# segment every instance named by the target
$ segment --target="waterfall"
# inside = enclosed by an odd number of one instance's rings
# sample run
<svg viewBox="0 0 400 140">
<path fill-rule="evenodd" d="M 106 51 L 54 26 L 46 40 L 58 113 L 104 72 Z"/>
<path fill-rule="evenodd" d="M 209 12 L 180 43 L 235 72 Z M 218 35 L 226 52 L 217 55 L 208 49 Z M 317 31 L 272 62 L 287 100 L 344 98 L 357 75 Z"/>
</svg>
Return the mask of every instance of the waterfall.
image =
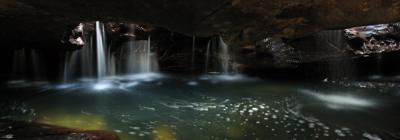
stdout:
<svg viewBox="0 0 400 140">
<path fill-rule="evenodd" d="M 142 53 L 141 60 L 142 63 L 139 66 L 141 67 L 141 71 L 139 72 L 143 73 L 147 73 L 152 71 L 151 68 L 152 68 L 151 64 L 152 66 L 151 57 L 152 57 L 151 50 L 151 38 L 149 37 L 146 43 L 146 41 L 145 41 L 142 47 L 144 47 L 144 53 Z"/>
<path fill-rule="evenodd" d="M 26 68 L 26 57 L 25 48 L 23 48 L 19 50 L 15 50 L 13 56 L 13 77 L 11 77 L 15 80 L 18 80 L 26 78 L 26 72 L 25 74 Z"/>
<path fill-rule="evenodd" d="M 122 50 L 121 48 L 121 54 L 128 53 L 126 56 L 127 60 L 125 64 L 126 67 L 125 70 L 126 73 L 133 73 L 137 72 L 135 70 L 135 62 L 138 60 L 134 57 L 136 56 L 135 53 L 136 52 L 134 48 L 135 44 L 135 41 L 130 41 L 129 43 L 128 41 L 128 46 L 123 48 Z"/>
<path fill-rule="evenodd" d="M 139 65 L 137 66 L 139 69 L 139 73 L 147 73 L 151 71 L 151 66 L 150 57 L 151 53 L 149 43 L 150 38 L 146 41 L 138 41 L 136 45 L 137 45 L 139 53 L 138 52 L 139 58 L 138 56 Z"/>
<path fill-rule="evenodd" d="M 111 48 L 107 50 L 107 73 L 109 76 L 113 76 L 116 75 L 116 59 L 114 55 L 112 54 L 111 49 Z"/>
<path fill-rule="evenodd" d="M 207 44 L 205 60 L 205 73 L 208 73 L 209 69 L 208 71 L 209 67 L 210 55 L 211 44 L 211 40 L 209 40 Z"/>
<path fill-rule="evenodd" d="M 93 41 L 93 36 L 89 34 L 88 35 L 84 34 L 84 40 L 85 44 L 82 49 L 79 50 L 80 54 L 79 54 L 81 62 L 80 66 L 81 68 L 81 77 L 90 77 L 94 76 L 94 69 L 93 62 L 94 64 Z"/>
<path fill-rule="evenodd" d="M 37 81 L 46 80 L 46 74 L 43 62 L 42 57 L 39 52 L 39 51 L 29 48 L 21 48 L 23 49 L 14 50 L 13 55 L 12 71 L 13 70 L 12 80 L 32 80 Z"/>
<path fill-rule="evenodd" d="M 229 52 L 228 47 L 223 40 L 221 36 L 219 36 L 219 48 L 218 57 L 220 62 L 222 75 L 223 74 L 227 74 L 231 73 L 229 71 L 230 63 L 229 63 L 231 59 Z"/>
<path fill-rule="evenodd" d="M 334 57 L 341 58 L 346 58 L 347 54 L 342 52 L 345 48 L 347 44 L 345 39 L 344 32 L 341 30 L 330 30 L 328 31 L 324 31 L 317 34 L 316 39 L 316 45 L 329 50 L 324 50 L 327 51 L 331 51 L 333 55 L 334 53 L 336 56 Z M 353 76 L 354 74 L 354 64 L 350 61 L 352 60 L 340 59 L 336 59 L 332 60 L 328 60 L 328 74 L 329 78 L 349 78 Z"/>
<path fill-rule="evenodd" d="M 63 75 L 64 82 L 69 82 L 77 78 L 94 78 L 101 79 L 107 76 L 112 76 L 120 74 L 127 74 L 146 73 L 158 71 L 158 62 L 155 54 L 151 52 L 151 39 L 149 36 L 147 40 L 135 40 L 134 29 L 136 25 L 132 24 L 132 31 L 128 34 L 131 39 L 121 44 L 121 46 L 114 46 L 117 48 L 108 47 L 106 46 L 105 31 L 104 23 L 97 21 L 95 25 L 96 32 L 85 32 L 83 34 L 84 45 L 81 49 L 68 52 L 65 53 L 65 58 L 64 62 Z M 83 30 L 85 31 L 85 25 Z"/>
<path fill-rule="evenodd" d="M 69 58 L 70 58 L 69 52 L 66 52 L 64 59 L 64 64 L 63 75 L 63 79 L 64 83 L 68 82 L 69 80 L 70 71 L 70 67 L 71 65 L 69 64 L 70 60 Z"/>
<path fill-rule="evenodd" d="M 133 39 L 128 42 L 127 41 L 127 45 L 123 46 L 125 48 L 121 49 L 121 56 L 126 56 L 126 60 L 127 58 L 125 65 L 126 66 L 125 70 L 121 70 L 121 71 L 125 71 L 128 74 L 135 73 L 139 71 L 134 68 L 136 68 L 135 65 L 139 65 L 138 61 L 139 59 L 140 58 L 136 58 L 136 53 L 138 53 L 140 49 L 134 47 L 138 46 L 139 43 Z M 133 37 L 135 36 L 135 32 L 136 26 L 137 25 L 131 24 L 129 26 L 129 32 L 128 34 Z"/>
<path fill-rule="evenodd" d="M 96 47 L 97 53 L 97 73 L 98 79 L 101 79 L 106 76 L 106 64 L 105 47 L 105 37 L 104 24 L 98 21 L 96 21 L 96 41 L 97 49 Z"/>
<path fill-rule="evenodd" d="M 191 69 L 194 70 L 195 70 L 195 64 L 196 66 L 195 61 L 195 56 L 196 42 L 196 37 L 197 36 L 193 35 L 192 42 L 192 49 L 191 62 L 192 66 L 191 64 Z"/>
<path fill-rule="evenodd" d="M 84 46 L 81 49 L 70 52 L 66 52 L 64 61 L 63 78 L 64 82 L 68 82 L 78 77 L 82 78 L 86 78 L 93 77 L 97 71 L 97 78 L 100 79 L 104 78 L 107 74 L 111 75 L 114 71 L 114 70 L 106 66 L 110 65 L 115 66 L 112 60 L 113 58 L 110 53 L 106 46 L 105 37 L 105 33 L 104 24 L 96 20 L 95 26 L 96 32 L 95 30 L 96 40 L 96 48 L 93 47 L 94 44 L 93 39 L 94 35 L 87 33 L 83 33 Z M 97 67 L 97 70 L 96 70 L 92 67 Z M 105 53 L 107 49 L 107 54 Z"/>
<path fill-rule="evenodd" d="M 77 76 L 78 75 L 75 75 L 77 71 L 76 71 L 77 69 L 75 68 L 79 67 L 77 63 L 79 58 L 79 51 L 75 51 L 71 52 L 66 52 L 64 63 L 64 70 L 63 77 L 64 83 L 65 83 L 72 80 L 73 78 Z"/>
<path fill-rule="evenodd" d="M 95 73 L 94 64 L 95 58 L 94 54 L 93 39 L 93 35 L 89 34 L 83 34 L 83 39 L 85 43 L 84 45 L 81 49 L 72 51 L 70 52 L 66 52 L 64 57 L 63 80 L 65 82 L 69 82 L 73 80 L 75 79 L 73 78 L 81 77 L 86 78 L 93 77 Z"/>
<path fill-rule="evenodd" d="M 317 42 L 316 42 L 318 46 L 326 46 L 335 48 L 339 48 L 346 44 L 344 33 L 342 30 L 331 30 L 327 31 L 323 31 L 317 34 Z"/>
<path fill-rule="evenodd" d="M 383 58 L 382 53 L 378 53 L 376 57 L 376 70 L 375 75 L 378 76 L 382 76 L 383 75 L 382 66 L 382 60 Z"/>
<path fill-rule="evenodd" d="M 145 73 L 154 72 L 158 70 L 158 66 L 157 59 L 153 53 L 151 51 L 151 39 L 149 36 L 148 40 L 132 40 L 126 43 L 128 45 L 124 45 L 121 50 L 121 57 L 126 57 L 121 59 L 126 59 L 125 63 L 122 63 L 126 66 L 124 71 L 128 74 L 141 73 Z"/>
<path fill-rule="evenodd" d="M 45 69 L 43 67 L 42 62 L 39 55 L 37 51 L 33 50 L 30 50 L 30 55 L 32 63 L 31 62 L 32 66 L 33 78 L 35 80 L 44 80 L 44 77 L 43 77 L 45 73 Z"/>
<path fill-rule="evenodd" d="M 224 75 L 237 74 L 237 71 L 232 65 L 233 58 L 228 46 L 223 40 L 222 37 L 218 36 L 219 37 L 214 37 L 208 41 L 206 50 L 205 59 L 205 72 L 208 73 L 212 68 L 212 70 L 216 70 L 220 73 Z"/>
</svg>

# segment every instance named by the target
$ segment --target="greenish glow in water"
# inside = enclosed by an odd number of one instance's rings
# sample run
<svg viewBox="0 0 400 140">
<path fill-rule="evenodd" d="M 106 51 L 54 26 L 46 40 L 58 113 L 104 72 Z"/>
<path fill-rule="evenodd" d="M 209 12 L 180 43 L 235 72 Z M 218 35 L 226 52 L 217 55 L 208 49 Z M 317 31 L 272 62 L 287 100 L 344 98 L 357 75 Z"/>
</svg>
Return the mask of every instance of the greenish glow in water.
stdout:
<svg viewBox="0 0 400 140">
<path fill-rule="evenodd" d="M 328 84 L 309 84 L 268 82 L 263 80 L 219 78 L 159 76 L 148 76 L 115 77 L 103 82 L 107 88 L 95 88 L 99 84 L 88 81 L 66 85 L 53 85 L 31 86 L 16 90 L 4 89 L 9 94 L 19 94 L 23 97 L 30 97 L 23 101 L 25 109 L 34 110 L 34 115 L 14 115 L 22 109 L 14 109 L 14 113 L 2 115 L 12 119 L 22 119 L 86 130 L 110 130 L 118 133 L 122 139 L 161 139 L 165 140 L 176 139 L 259 139 L 395 139 L 400 128 L 397 124 L 400 120 L 400 113 L 396 110 L 399 106 L 399 95 L 397 89 L 387 89 L 383 91 L 356 87 L 346 88 Z"/>
</svg>

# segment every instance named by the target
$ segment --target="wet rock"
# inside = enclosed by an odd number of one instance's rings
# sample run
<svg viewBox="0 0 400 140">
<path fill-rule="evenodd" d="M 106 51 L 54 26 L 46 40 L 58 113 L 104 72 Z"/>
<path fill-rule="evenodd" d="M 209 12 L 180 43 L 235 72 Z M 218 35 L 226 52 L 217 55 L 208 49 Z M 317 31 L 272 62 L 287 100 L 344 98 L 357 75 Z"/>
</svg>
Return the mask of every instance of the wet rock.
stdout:
<svg viewBox="0 0 400 140">
<path fill-rule="evenodd" d="M 353 51 L 351 47 L 349 46 L 347 41 L 342 30 L 325 30 L 327 31 L 322 31 L 307 37 L 291 40 L 287 40 L 286 43 L 294 47 L 299 54 L 300 59 L 299 61 L 303 63 L 311 62 L 326 61 L 338 59 L 350 59 L 354 57 Z"/>
<path fill-rule="evenodd" d="M 83 29 L 84 25 L 85 24 L 81 23 L 74 26 L 70 26 L 72 27 L 67 28 L 62 39 L 61 38 L 61 43 L 64 44 L 66 50 L 72 50 L 79 49 L 85 45 L 85 41 L 87 41 L 86 39 L 84 42 L 84 38 Z"/>
<path fill-rule="evenodd" d="M 363 25 L 394 22 L 400 20 L 400 2 L 393 0 L 355 0 L 351 1 L 325 0 L 271 0 L 267 1 L 257 0 L 180 0 L 170 1 L 148 0 L 119 0 L 115 1 L 105 0 L 90 1 L 74 0 L 65 1 L 59 0 L 42 0 L 38 1 L 26 0 L 2 0 L 0 4 L 0 37 L 6 47 L 13 48 L 23 46 L 28 46 L 34 48 L 49 49 L 49 60 L 51 65 L 57 65 L 63 58 L 59 57 L 63 52 L 57 53 L 57 49 L 71 46 L 71 50 L 78 49 L 88 36 L 86 32 L 81 32 L 77 26 L 81 23 L 91 23 L 91 30 L 94 31 L 93 21 L 99 20 L 106 23 L 109 45 L 117 47 L 119 43 L 132 39 L 132 35 L 128 33 L 126 25 L 120 23 L 134 23 L 140 26 L 144 24 L 162 31 L 151 31 L 153 49 L 158 52 L 160 60 L 160 66 L 162 70 L 186 71 L 192 71 L 191 56 L 192 40 L 191 36 L 204 37 L 205 41 L 199 43 L 195 50 L 195 61 L 198 71 L 203 71 L 207 43 L 211 35 L 220 34 L 227 44 L 239 49 L 241 53 L 237 57 L 239 62 L 231 65 L 242 68 L 248 65 L 264 65 L 278 67 L 294 67 L 299 63 L 305 63 L 340 58 L 349 58 L 353 57 L 355 50 L 375 52 L 380 50 L 373 47 L 359 48 L 349 48 L 344 44 L 329 43 L 329 39 L 325 39 L 327 43 L 318 43 L 320 36 L 315 33 L 328 29 L 341 29 Z M 269 46 L 258 42 L 268 37 L 277 38 L 279 42 Z M 364 39 L 355 39 L 352 44 L 364 45 Z M 397 50 L 397 45 L 389 44 L 387 50 Z M 147 31 L 143 30 L 143 37 L 147 37 Z M 55 76 L 59 70 L 52 70 Z"/>
<path fill-rule="evenodd" d="M 121 0 L 115 1 L 105 0 L 91 1 L 71 0 L 67 1 L 57 0 L 43 0 L 39 1 L 25 0 L 4 0 L 0 2 L 0 16 L 2 33 L 0 35 L 8 44 L 15 45 L 15 41 L 20 41 L 38 44 L 44 44 L 61 45 L 60 40 L 63 36 L 64 31 L 68 26 L 91 21 L 99 20 L 103 21 L 147 23 L 159 27 L 165 28 L 188 35 L 209 36 L 215 34 L 222 34 L 228 42 L 240 44 L 252 44 L 268 36 L 292 38 L 304 37 L 322 29 L 334 29 L 378 23 L 386 23 L 400 20 L 400 2 L 393 0 L 373 0 L 369 1 L 361 0 L 346 1 L 328 0 L 272 0 L 268 1 L 256 0 L 193 0 L 189 1 L 185 0 L 168 1 L 150 0 Z"/>
<path fill-rule="evenodd" d="M 265 63 L 270 63 L 269 66 L 270 65 L 274 67 L 296 67 L 296 64 L 300 63 L 299 62 L 299 58 L 298 54 L 293 47 L 283 42 L 282 39 L 276 38 L 266 38 L 258 43 L 256 47 L 256 55 L 258 62 L 263 62 L 263 63 L 259 63 L 260 66 L 262 64 L 267 65 L 269 65 Z"/>
<path fill-rule="evenodd" d="M 348 39 L 350 43 L 354 49 L 354 53 L 358 55 L 366 55 L 387 52 L 396 51 L 400 50 L 400 23 L 394 23 L 392 24 L 384 24 L 365 26 L 355 27 L 344 30 Z"/>
<path fill-rule="evenodd" d="M 296 67 L 299 63 L 306 63 L 327 61 L 337 59 L 350 59 L 355 56 L 352 54 L 352 50 L 349 46 L 342 30 L 328 30 L 319 32 L 310 36 L 298 39 L 286 39 L 276 38 L 270 37 L 258 42 L 256 46 L 255 55 L 253 59 L 249 58 L 246 59 L 253 60 L 257 60 L 255 65 L 269 65 L 275 67 L 288 68 L 292 68 Z"/>
<path fill-rule="evenodd" d="M 23 140 L 21 139 L 42 140 L 66 140 L 64 139 L 73 140 L 84 140 L 82 139 L 89 140 L 119 140 L 119 138 L 116 134 L 112 132 L 102 131 L 84 131 L 73 129 L 64 128 L 55 126 L 40 124 L 31 122 L 27 122 L 7 120 L 0 120 L 0 139 L 18 139 Z"/>
</svg>

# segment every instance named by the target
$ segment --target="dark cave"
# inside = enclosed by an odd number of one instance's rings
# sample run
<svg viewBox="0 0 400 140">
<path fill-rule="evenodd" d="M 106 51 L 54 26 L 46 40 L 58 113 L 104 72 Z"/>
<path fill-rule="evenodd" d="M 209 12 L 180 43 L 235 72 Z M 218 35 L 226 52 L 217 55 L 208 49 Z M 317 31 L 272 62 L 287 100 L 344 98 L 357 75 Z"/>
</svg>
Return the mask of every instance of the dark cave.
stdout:
<svg viewBox="0 0 400 140">
<path fill-rule="evenodd" d="M 150 0 L 68 0 L 1 0 L 0 5 L 0 37 L 3 44 L 0 53 L 0 111 L 0 139 L 33 140 L 130 140 L 139 139 L 170 140 L 190 139 L 197 140 L 241 139 L 304 140 L 358 139 L 363 140 L 390 140 L 400 139 L 400 128 L 397 124 L 400 120 L 400 64 L 400 1 L 390 0 L 312 0 L 174 0 L 170 1 Z"/>
</svg>

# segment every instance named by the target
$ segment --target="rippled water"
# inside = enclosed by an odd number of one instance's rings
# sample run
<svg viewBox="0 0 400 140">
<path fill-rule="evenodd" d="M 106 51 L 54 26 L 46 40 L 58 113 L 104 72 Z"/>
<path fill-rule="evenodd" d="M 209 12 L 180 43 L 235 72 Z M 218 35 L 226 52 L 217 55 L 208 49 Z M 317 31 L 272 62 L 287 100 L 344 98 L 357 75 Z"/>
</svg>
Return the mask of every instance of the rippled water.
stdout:
<svg viewBox="0 0 400 140">
<path fill-rule="evenodd" d="M 339 84 L 325 83 L 272 82 L 259 79 L 247 78 L 243 76 L 184 76 L 162 75 L 154 73 L 114 77 L 110 77 L 99 82 L 92 79 L 82 79 L 74 83 L 64 84 L 51 84 L 44 82 L 34 82 L 16 81 L 10 82 L 2 90 L 3 95 L 9 103 L 0 114 L 3 119 L 29 120 L 43 123 L 87 130 L 108 130 L 116 132 L 123 139 L 196 139 L 200 140 L 211 139 L 275 139 L 279 140 L 340 139 L 368 139 L 372 140 L 395 139 L 400 138 L 400 110 L 400 93 L 397 88 L 390 87 L 384 89 L 364 88 L 360 86 L 343 86 Z"/>
</svg>

